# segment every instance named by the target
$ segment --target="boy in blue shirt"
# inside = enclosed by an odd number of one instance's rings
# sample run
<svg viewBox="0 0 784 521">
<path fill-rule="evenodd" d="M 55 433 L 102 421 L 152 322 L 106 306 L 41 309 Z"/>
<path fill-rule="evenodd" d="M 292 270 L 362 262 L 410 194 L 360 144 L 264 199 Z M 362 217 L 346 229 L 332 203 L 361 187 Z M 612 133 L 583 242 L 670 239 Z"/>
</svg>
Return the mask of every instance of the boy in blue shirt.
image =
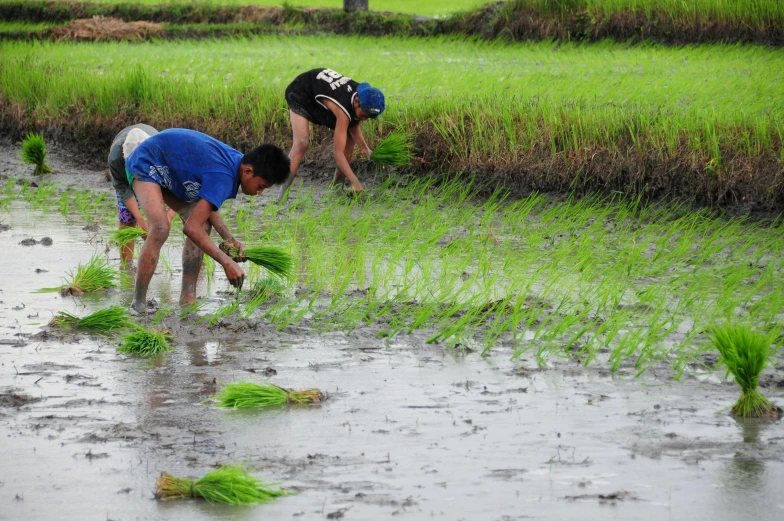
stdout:
<svg viewBox="0 0 784 521">
<path fill-rule="evenodd" d="M 240 288 L 244 281 L 245 273 L 237 263 L 210 240 L 209 234 L 213 225 L 223 239 L 243 250 L 244 246 L 234 239 L 217 212 L 224 200 L 235 198 L 240 188 L 247 195 L 259 195 L 268 187 L 283 183 L 289 175 L 290 163 L 287 154 L 276 145 L 264 144 L 244 155 L 231 147 L 201 132 L 183 129 L 169 129 L 152 136 L 141 143 L 126 160 L 126 169 L 129 182 L 147 216 L 149 232 L 140 254 L 137 268 L 135 293 L 132 312 L 146 313 L 146 296 L 149 282 L 156 269 L 161 248 L 169 236 L 170 226 L 163 203 L 178 212 L 184 223 L 184 232 L 187 237 L 183 253 L 183 280 L 180 303 L 188 304 L 195 300 L 196 282 L 202 261 L 202 252 L 216 260 L 224 269 L 231 284 Z"/>
</svg>

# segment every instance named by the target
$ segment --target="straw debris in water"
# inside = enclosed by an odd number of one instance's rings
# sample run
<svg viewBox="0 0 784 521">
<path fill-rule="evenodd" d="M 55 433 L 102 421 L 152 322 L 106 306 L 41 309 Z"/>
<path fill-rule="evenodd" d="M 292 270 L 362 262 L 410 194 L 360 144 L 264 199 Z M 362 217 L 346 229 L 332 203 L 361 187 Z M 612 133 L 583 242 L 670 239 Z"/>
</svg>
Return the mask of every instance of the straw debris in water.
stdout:
<svg viewBox="0 0 784 521">
<path fill-rule="evenodd" d="M 214 397 L 210 400 L 218 407 L 245 408 L 264 407 L 289 404 L 313 404 L 322 402 L 326 397 L 319 389 L 293 390 L 284 388 L 268 383 L 262 385 L 250 382 L 240 382 L 238 383 L 228 384 Z"/>
<path fill-rule="evenodd" d="M 727 368 L 727 373 L 731 373 L 741 388 L 741 395 L 731 410 L 733 415 L 743 418 L 777 417 L 781 415 L 782 410 L 770 402 L 757 390 L 759 377 L 762 371 L 767 365 L 771 354 L 775 351 L 775 347 L 771 347 L 778 338 L 778 332 L 774 330 L 767 334 L 759 333 L 744 325 L 738 326 L 725 325 L 711 327 L 711 339 L 721 355 L 720 364 L 724 364 Z"/>
<path fill-rule="evenodd" d="M 260 480 L 250 475 L 244 467 L 235 465 L 221 467 L 198 480 L 186 478 L 179 478 L 163 472 L 157 481 L 155 495 L 157 499 L 166 499 L 192 497 L 204 499 L 212 503 L 223 503 L 233 505 L 244 505 L 270 502 L 277 498 L 289 494 L 284 489 L 274 490 Z"/>
</svg>

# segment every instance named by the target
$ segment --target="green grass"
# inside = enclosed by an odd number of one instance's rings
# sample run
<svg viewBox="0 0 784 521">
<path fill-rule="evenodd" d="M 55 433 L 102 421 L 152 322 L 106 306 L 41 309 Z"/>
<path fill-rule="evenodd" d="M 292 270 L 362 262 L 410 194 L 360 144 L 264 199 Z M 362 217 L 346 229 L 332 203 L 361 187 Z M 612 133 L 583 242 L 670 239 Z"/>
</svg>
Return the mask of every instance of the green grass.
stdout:
<svg viewBox="0 0 784 521">
<path fill-rule="evenodd" d="M 168 331 L 154 329 L 148 330 L 137 325 L 137 330 L 131 332 L 124 335 L 121 340 L 121 345 L 117 350 L 119 352 L 141 357 L 152 357 L 173 350 L 168 341 L 172 338 Z"/>
<path fill-rule="evenodd" d="M 397 132 L 393 132 L 386 137 L 376 146 L 369 158 L 380 165 L 405 166 L 409 165 L 414 156 L 412 151 L 413 145 L 413 140 L 411 134 Z"/>
<path fill-rule="evenodd" d="M 324 396 L 318 389 L 311 389 L 299 391 L 282 388 L 273 384 L 258 384 L 250 382 L 226 384 L 217 395 L 210 400 L 218 407 L 235 408 L 252 408 L 291 404 L 304 404 L 319 403 L 324 400 Z"/>
<path fill-rule="evenodd" d="M 136 239 L 144 237 L 147 233 L 144 229 L 136 227 L 126 227 L 114 230 L 110 233 L 110 243 L 115 244 L 121 247 L 136 240 Z"/>
<path fill-rule="evenodd" d="M 778 346 L 776 344 L 779 339 L 779 331 L 773 330 L 767 333 L 763 333 L 753 330 L 747 325 L 736 326 L 729 324 L 711 327 L 711 339 L 721 356 L 720 363 L 726 366 L 728 374 L 732 374 L 735 380 L 741 388 L 741 396 L 732 408 L 732 413 L 738 417 L 747 418 L 754 418 L 779 415 L 780 410 L 772 404 L 757 390 L 760 374 L 769 363 L 769 359 Z"/>
<path fill-rule="evenodd" d="M 87 264 L 79 264 L 75 270 L 70 271 L 64 280 L 64 284 L 58 287 L 41 289 L 39 292 L 60 292 L 63 296 L 72 295 L 80 295 L 87 292 L 92 292 L 117 287 L 120 276 L 120 272 L 111 266 L 105 256 L 100 254 L 95 254 Z"/>
<path fill-rule="evenodd" d="M 291 132 L 282 92 L 297 72 L 326 64 L 361 81 L 368 81 L 386 91 L 388 109 L 379 120 L 362 125 L 371 146 L 393 129 L 423 138 L 423 156 L 437 162 L 424 165 L 444 170 L 493 169 L 519 164 L 532 155 L 560 157 L 557 164 L 578 162 L 582 154 L 600 147 L 610 153 L 631 146 L 643 155 L 653 153 L 663 161 L 689 152 L 717 173 L 737 159 L 765 154 L 784 156 L 780 138 L 784 133 L 784 97 L 777 72 L 784 69 L 784 50 L 753 46 L 719 45 L 672 47 L 652 45 L 631 47 L 610 42 L 587 46 L 544 43 L 503 44 L 451 38 L 413 39 L 310 36 L 291 38 L 264 36 L 250 39 L 133 44 L 111 43 L 80 45 L 43 42 L 4 42 L 0 44 L 0 92 L 8 102 L 28 105 L 30 117 L 98 118 L 113 117 L 118 106 L 136 106 L 136 119 L 159 122 L 159 126 L 180 122 L 226 139 L 249 132 L 261 140 L 271 140 L 287 146 Z M 352 50 L 361 48 L 365 59 L 357 61 Z"/>
<path fill-rule="evenodd" d="M 128 311 L 125 307 L 119 306 L 112 306 L 81 318 L 67 312 L 61 311 L 52 319 L 51 324 L 58 327 L 90 329 L 100 331 L 106 331 L 127 328 L 131 323 Z"/>
<path fill-rule="evenodd" d="M 212 503 L 223 503 L 231 505 L 245 505 L 267 503 L 279 497 L 289 495 L 287 491 L 280 489 L 271 489 L 269 485 L 250 475 L 244 467 L 237 465 L 221 467 L 207 474 L 200 479 L 178 478 L 164 472 L 158 479 L 156 485 L 156 499 L 166 499 L 190 497 L 202 498 Z"/>
<path fill-rule="evenodd" d="M 21 159 L 26 163 L 35 165 L 34 175 L 39 175 L 52 172 L 51 167 L 46 163 L 45 159 L 47 154 L 44 137 L 34 132 L 29 132 L 23 140 L 20 153 Z"/>
</svg>

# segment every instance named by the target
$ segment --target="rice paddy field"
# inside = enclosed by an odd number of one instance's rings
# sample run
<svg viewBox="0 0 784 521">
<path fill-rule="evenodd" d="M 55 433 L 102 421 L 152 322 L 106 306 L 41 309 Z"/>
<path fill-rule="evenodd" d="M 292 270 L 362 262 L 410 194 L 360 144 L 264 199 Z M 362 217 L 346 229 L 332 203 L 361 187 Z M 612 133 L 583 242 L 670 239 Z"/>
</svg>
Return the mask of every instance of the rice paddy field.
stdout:
<svg viewBox="0 0 784 521">
<path fill-rule="evenodd" d="M 784 200 L 781 185 L 784 173 L 784 54 L 779 46 L 731 41 L 677 45 L 641 40 L 566 41 L 445 34 L 427 37 L 315 33 L 306 30 L 224 37 L 98 41 L 30 38 L 65 21 L 8 18 L 0 23 L 0 441 L 6 464 L 0 483 L 0 519 L 111 519 L 490 519 L 780 519 L 784 508 L 778 492 L 784 473 L 780 408 L 784 400 L 784 367 L 780 350 L 784 312 Z M 237 292 L 213 260 L 206 256 L 193 305 L 179 305 L 183 224 L 176 218 L 150 287 L 150 315 L 129 317 L 134 271 L 120 264 L 118 245 L 132 240 L 138 256 L 143 238 L 118 233 L 116 197 L 104 173 L 109 144 L 120 128 L 135 123 L 200 129 L 244 151 L 264 140 L 291 147 L 291 131 L 283 91 L 296 73 L 323 65 L 384 89 L 388 109 L 361 127 L 371 149 L 390 136 L 376 163 L 356 157 L 353 164 L 367 191 L 359 198 L 332 184 L 331 132 L 314 127 L 308 154 L 290 194 L 279 203 L 277 189 L 227 202 L 219 211 L 231 230 L 263 264 L 245 263 L 246 284 Z M 783 15 L 777 2 L 599 0 L 579 2 L 511 2 L 508 6 L 544 13 L 649 13 L 764 24 Z M 371 2 L 370 8 L 446 19 L 454 13 L 485 13 L 479 2 Z M 189 6 L 277 5 L 281 3 L 279 2 L 172 3 L 162 13 Z M 310 2 L 308 6 L 337 8 L 342 2 Z M 746 412 L 765 409 L 765 418 L 745 418 Z M 33 173 L 44 158 L 52 173 Z"/>
</svg>

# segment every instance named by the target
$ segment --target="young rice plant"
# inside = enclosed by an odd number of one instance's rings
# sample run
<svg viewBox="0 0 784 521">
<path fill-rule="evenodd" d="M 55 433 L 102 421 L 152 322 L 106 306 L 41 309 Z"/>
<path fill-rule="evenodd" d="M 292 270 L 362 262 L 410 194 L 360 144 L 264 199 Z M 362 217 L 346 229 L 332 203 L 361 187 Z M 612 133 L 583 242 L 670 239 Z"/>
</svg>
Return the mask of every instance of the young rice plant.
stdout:
<svg viewBox="0 0 784 521">
<path fill-rule="evenodd" d="M 414 156 L 411 150 L 413 146 L 413 139 L 410 133 L 397 132 L 393 132 L 378 144 L 371 154 L 370 159 L 380 165 L 401 166 L 409 165 Z"/>
<path fill-rule="evenodd" d="M 125 353 L 141 357 L 151 357 L 173 350 L 168 341 L 173 337 L 168 331 L 155 329 L 148 330 L 138 325 L 137 330 L 126 334 L 122 338 L 118 352 Z"/>
<path fill-rule="evenodd" d="M 326 396 L 317 389 L 310 389 L 297 391 L 280 387 L 270 383 L 260 384 L 249 382 L 241 382 L 226 385 L 217 395 L 210 400 L 218 407 L 241 408 L 252 408 L 291 404 L 313 404 L 322 402 Z"/>
<path fill-rule="evenodd" d="M 90 329 L 101 331 L 106 331 L 127 328 L 131 323 L 128 311 L 125 307 L 119 306 L 111 306 L 111 307 L 101 310 L 81 318 L 67 312 L 61 311 L 51 320 L 50 325 L 59 327 L 77 329 L 75 328 Z"/>
<path fill-rule="evenodd" d="M 746 325 L 735 326 L 726 324 L 710 327 L 711 339 L 721 355 L 720 363 L 724 364 L 727 368 L 727 374 L 731 373 L 741 388 L 741 396 L 733 406 L 731 410 L 734 415 L 742 418 L 777 417 L 781 414 L 781 409 L 771 403 L 757 390 L 759 375 L 766 366 L 770 356 L 776 349 L 771 347 L 778 337 L 778 332 L 774 330 L 766 334 L 754 331 Z"/>
<path fill-rule="evenodd" d="M 84 293 L 97 291 L 110 288 L 116 287 L 120 273 L 115 269 L 110 266 L 108 260 L 102 255 L 96 253 L 86 265 L 79 264 L 75 271 L 71 271 L 64 280 L 65 283 L 61 286 L 52 288 L 44 288 L 38 291 L 42 293 L 51 292 L 60 292 L 62 296 L 78 296 Z"/>
<path fill-rule="evenodd" d="M 226 243 L 221 243 L 220 248 L 235 260 L 242 261 L 247 260 L 264 268 L 271 273 L 285 279 L 291 279 L 293 276 L 293 261 L 292 256 L 280 248 L 260 246 L 246 248 L 241 256 L 238 248 L 231 246 Z"/>
<path fill-rule="evenodd" d="M 20 154 L 23 161 L 27 163 L 35 165 L 34 175 L 39 175 L 52 172 L 51 167 L 46 163 L 45 159 L 47 154 L 44 139 L 42 136 L 34 132 L 29 132 L 22 142 L 22 148 Z"/>
<path fill-rule="evenodd" d="M 279 497 L 287 495 L 287 491 L 280 489 L 274 490 L 260 480 L 250 475 L 244 467 L 237 465 L 221 467 L 198 480 L 187 478 L 179 478 L 163 472 L 157 481 L 155 495 L 157 499 L 183 498 L 187 497 L 202 498 L 212 503 L 223 503 L 233 505 L 245 505 L 270 502 Z"/>
</svg>

